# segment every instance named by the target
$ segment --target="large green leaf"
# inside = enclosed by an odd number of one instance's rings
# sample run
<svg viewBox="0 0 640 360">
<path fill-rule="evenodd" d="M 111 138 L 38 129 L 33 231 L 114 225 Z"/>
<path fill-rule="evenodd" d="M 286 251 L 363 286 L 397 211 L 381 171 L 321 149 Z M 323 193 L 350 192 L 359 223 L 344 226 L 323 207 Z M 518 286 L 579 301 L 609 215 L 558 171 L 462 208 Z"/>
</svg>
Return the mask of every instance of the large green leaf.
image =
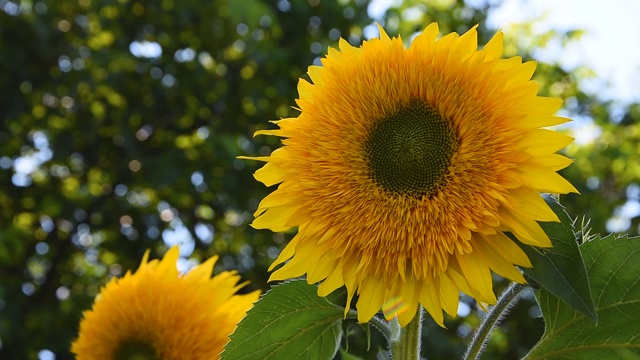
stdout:
<svg viewBox="0 0 640 360">
<path fill-rule="evenodd" d="M 597 322 L 597 316 L 591 294 L 588 276 L 580 249 L 573 232 L 572 221 L 559 203 L 552 198 L 547 196 L 545 200 L 559 218 L 560 222 L 546 222 L 540 224 L 553 243 L 553 247 L 548 249 L 540 249 L 518 243 L 528 256 L 533 266 L 532 268 L 523 268 L 524 273 L 545 289 L 565 302 L 576 310 L 587 316 L 593 321 Z"/>
<path fill-rule="evenodd" d="M 301 280 L 297 280 L 283 283 L 274 287 L 264 295 L 260 299 L 239 324 L 237 329 L 230 337 L 231 341 L 227 345 L 222 355 L 222 360 L 249 359 L 332 359 L 338 350 L 342 335 L 341 320 L 343 319 L 344 309 L 317 295 L 317 288 Z"/>
<path fill-rule="evenodd" d="M 640 238 L 625 238 L 615 239 L 612 235 L 601 239 L 597 238 L 581 245 L 589 275 L 599 321 L 597 325 L 592 322 L 584 315 L 569 307 L 548 291 L 541 289 L 537 294 L 546 326 L 545 332 L 539 342 L 526 357 L 527 360 L 542 359 L 578 359 L 582 360 L 625 359 L 640 359 Z"/>
</svg>

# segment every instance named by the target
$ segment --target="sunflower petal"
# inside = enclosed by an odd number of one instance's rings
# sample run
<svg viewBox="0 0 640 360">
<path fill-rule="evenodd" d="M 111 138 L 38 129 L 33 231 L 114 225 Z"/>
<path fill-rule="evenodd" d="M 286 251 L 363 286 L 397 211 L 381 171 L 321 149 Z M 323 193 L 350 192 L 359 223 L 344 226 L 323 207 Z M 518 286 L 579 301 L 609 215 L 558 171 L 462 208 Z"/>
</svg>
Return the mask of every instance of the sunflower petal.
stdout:
<svg viewBox="0 0 640 360">
<path fill-rule="evenodd" d="M 458 310 L 459 300 L 459 291 L 453 282 L 446 273 L 442 273 L 439 278 L 436 284 L 439 284 L 439 290 L 440 302 L 445 312 L 451 316 L 456 316 Z"/>
<path fill-rule="evenodd" d="M 484 54 L 484 61 L 498 60 L 502 56 L 503 52 L 503 47 L 504 35 L 502 31 L 498 31 L 489 41 L 485 46 L 482 51 Z"/>
<path fill-rule="evenodd" d="M 497 233 L 497 234 L 486 236 L 485 241 L 492 246 L 494 250 L 498 252 L 503 258 L 507 259 L 516 265 L 531 268 L 532 265 L 528 257 L 521 248 L 517 245 L 508 237 L 502 233 Z"/>
<path fill-rule="evenodd" d="M 489 269 L 483 263 L 481 259 L 475 254 L 465 254 L 456 256 L 461 269 L 464 276 L 467 280 L 468 284 L 472 291 L 474 296 L 480 301 L 488 303 L 495 303 L 496 299 L 492 289 L 492 282 Z"/>
<path fill-rule="evenodd" d="M 477 241 L 474 245 L 474 251 L 477 251 L 484 259 L 486 263 L 490 264 L 491 269 L 499 275 L 503 277 L 519 283 L 525 283 L 526 281 L 522 275 L 507 258 L 502 257 L 494 251 L 493 247 L 484 241 Z"/>
<path fill-rule="evenodd" d="M 427 285 L 423 285 L 420 294 L 420 303 L 424 306 L 425 310 L 429 313 L 435 322 L 442 327 L 444 328 L 442 308 L 440 300 L 440 295 L 438 294 L 438 290 L 434 283 L 432 283 Z"/>
</svg>

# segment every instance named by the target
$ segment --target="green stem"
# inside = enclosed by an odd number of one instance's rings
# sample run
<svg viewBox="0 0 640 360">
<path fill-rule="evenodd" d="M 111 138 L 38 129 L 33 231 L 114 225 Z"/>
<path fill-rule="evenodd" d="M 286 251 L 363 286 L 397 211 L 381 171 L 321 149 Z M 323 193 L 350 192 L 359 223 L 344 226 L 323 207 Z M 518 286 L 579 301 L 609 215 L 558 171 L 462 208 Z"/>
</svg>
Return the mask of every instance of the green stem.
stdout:
<svg viewBox="0 0 640 360">
<path fill-rule="evenodd" d="M 409 323 L 406 327 L 399 329 L 399 333 L 396 339 L 390 339 L 392 359 L 395 360 L 416 360 L 420 359 L 421 339 L 422 325 L 423 311 L 421 306 L 419 306 L 416 315 Z M 391 321 L 397 321 L 397 318 Z"/>
<path fill-rule="evenodd" d="M 519 295 L 526 287 L 526 285 L 511 283 L 501 295 L 496 303 L 485 317 L 474 335 L 472 340 L 462 360 L 478 360 L 482 354 L 485 347 L 496 324 L 506 315 L 511 307 L 516 304 L 519 299 Z"/>
</svg>

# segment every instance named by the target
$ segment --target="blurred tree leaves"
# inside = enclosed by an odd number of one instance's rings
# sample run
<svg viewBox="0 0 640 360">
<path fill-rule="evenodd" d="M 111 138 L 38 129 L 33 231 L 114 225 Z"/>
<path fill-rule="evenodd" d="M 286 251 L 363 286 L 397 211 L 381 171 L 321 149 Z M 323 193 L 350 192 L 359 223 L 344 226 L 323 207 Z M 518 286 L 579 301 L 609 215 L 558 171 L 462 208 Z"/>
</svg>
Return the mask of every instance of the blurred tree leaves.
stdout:
<svg viewBox="0 0 640 360">
<path fill-rule="evenodd" d="M 0 269 L 0 340 L 0 358 L 35 358 L 40 349 L 48 349 L 61 358 L 70 358 L 68 348 L 81 314 L 108 278 L 135 268 L 146 247 L 161 253 L 167 244 L 183 243 L 183 255 L 199 259 L 221 253 L 220 267 L 239 269 L 254 287 L 266 288 L 267 267 L 285 238 L 248 227 L 254 207 L 268 190 L 256 185 L 250 173 L 256 169 L 235 157 L 247 153 L 269 153 L 278 143 L 249 140 L 256 128 L 268 126 L 266 120 L 292 116 L 297 82 L 311 63 L 341 36 L 361 33 L 360 27 L 369 23 L 364 0 L 322 4 L 305 1 L 171 1 L 51 1 L 0 2 L 0 88 L 4 89 L 0 102 Z"/>
<path fill-rule="evenodd" d="M 235 159 L 242 154 L 266 155 L 279 144 L 276 138 L 250 138 L 254 131 L 269 126 L 267 120 L 295 115 L 296 82 L 341 36 L 358 45 L 371 25 L 367 0 L 283 0 L 217 1 L 57 0 L 30 1 L 0 0 L 0 233 L 0 358 L 36 358 L 39 351 L 49 349 L 60 359 L 72 358 L 67 348 L 75 335 L 79 318 L 107 279 L 135 268 L 147 247 L 161 254 L 167 245 L 181 242 L 184 256 L 196 261 L 220 253 L 219 269 L 238 269 L 255 287 L 266 290 L 267 268 L 288 237 L 247 227 L 258 201 L 269 191 L 254 181 L 251 174 L 259 164 Z M 590 143 L 573 145 L 566 151 L 577 162 L 563 172 L 583 194 L 560 199 L 571 215 L 586 214 L 595 232 L 603 231 L 607 220 L 629 201 L 637 201 L 640 172 L 637 164 L 640 115 L 639 105 L 623 106 L 585 94 L 578 85 L 588 71 L 569 71 L 556 64 L 539 64 L 536 76 L 543 94 L 565 98 L 566 114 L 590 120 L 603 134 Z M 486 27 L 487 14 L 497 2 L 442 0 L 430 2 L 407 0 L 386 10 L 378 19 L 390 33 L 407 39 L 432 21 L 439 21 L 442 32 L 463 32 L 478 23 L 480 44 L 485 44 L 495 31 Z M 504 359 L 524 355 L 538 338 L 528 334 L 532 328 L 542 334 L 542 321 L 531 316 L 535 307 L 532 297 L 519 305 L 489 345 L 488 352 Z M 447 319 L 447 333 L 429 322 L 424 339 L 431 359 L 447 359 L 462 352 L 471 327 L 479 321 L 474 311 L 467 317 Z M 570 31 L 534 36 L 530 26 L 507 30 L 506 55 L 533 58 L 534 50 L 552 37 L 571 42 L 580 32 Z M 637 232 L 638 217 L 629 219 L 631 232 Z M 523 46 L 522 39 L 531 39 L 530 46 Z M 463 298 L 470 310 L 475 305 Z"/>
</svg>

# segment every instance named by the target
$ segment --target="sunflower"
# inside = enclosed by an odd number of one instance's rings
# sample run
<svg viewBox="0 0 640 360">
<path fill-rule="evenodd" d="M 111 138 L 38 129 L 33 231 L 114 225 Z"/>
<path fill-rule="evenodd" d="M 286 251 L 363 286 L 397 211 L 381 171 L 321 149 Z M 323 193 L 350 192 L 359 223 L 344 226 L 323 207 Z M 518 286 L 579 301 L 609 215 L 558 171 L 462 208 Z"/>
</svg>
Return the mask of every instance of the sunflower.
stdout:
<svg viewBox="0 0 640 360">
<path fill-rule="evenodd" d="M 349 302 L 357 294 L 358 321 L 366 322 L 382 308 L 387 318 L 397 316 L 402 327 L 410 322 L 420 303 L 442 327 L 444 312 L 456 316 L 460 290 L 484 303 L 495 303 L 491 271 L 520 283 L 526 282 L 516 266 L 532 266 L 522 249 L 504 233 L 512 232 L 522 244 L 539 247 L 553 246 L 538 222 L 560 221 L 539 194 L 578 192 L 556 172 L 572 162 L 556 153 L 574 139 L 544 128 L 570 121 L 554 115 L 561 105 L 561 99 L 537 96 L 538 86 L 531 80 L 536 64 L 517 57 L 502 59 L 503 35 L 500 31 L 479 51 L 475 26 L 462 36 L 452 33 L 438 39 L 438 25 L 429 25 L 406 49 L 400 38 L 390 38 L 380 27 L 380 38 L 365 41 L 359 49 L 340 39 L 339 50 L 330 48 L 321 65 L 308 67 L 309 80 L 298 81 L 300 116 L 274 121 L 280 129 L 259 131 L 255 133 L 282 137 L 283 146 L 266 157 L 250 157 L 267 163 L 254 176 L 267 186 L 280 185 L 259 204 L 252 227 L 282 232 L 298 226 L 298 231 L 269 269 L 285 264 L 272 274 L 270 281 L 305 276 L 310 284 L 319 282 L 318 295 L 325 296 L 345 284 Z"/>
<path fill-rule="evenodd" d="M 235 295 L 236 291 L 246 284 L 238 284 L 239 276 L 234 272 L 224 272 L 212 278 L 212 269 L 218 257 L 213 257 L 184 275 L 180 275 L 176 267 L 180 251 L 174 246 L 165 255 L 162 261 L 154 260 L 148 261 L 149 251 L 145 253 L 139 268 L 135 274 L 128 272 L 122 279 L 112 279 L 100 292 L 91 310 L 83 313 L 83 319 L 80 323 L 79 336 L 73 343 L 71 349 L 78 359 L 134 359 L 138 360 L 155 359 L 217 359 L 228 341 L 228 337 L 259 295 L 259 291 L 243 295 Z"/>
</svg>

